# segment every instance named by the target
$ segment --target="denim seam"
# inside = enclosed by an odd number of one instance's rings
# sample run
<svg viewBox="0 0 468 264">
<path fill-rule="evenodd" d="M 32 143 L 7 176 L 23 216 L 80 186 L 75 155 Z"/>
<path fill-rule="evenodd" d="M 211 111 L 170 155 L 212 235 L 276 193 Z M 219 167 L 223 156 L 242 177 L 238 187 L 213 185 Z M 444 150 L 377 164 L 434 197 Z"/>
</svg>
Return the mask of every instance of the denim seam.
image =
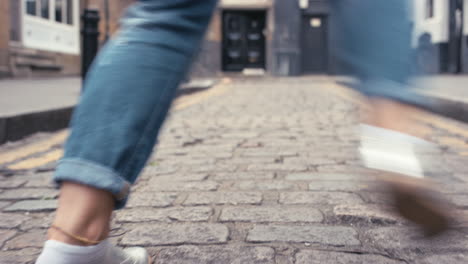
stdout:
<svg viewBox="0 0 468 264">
<path fill-rule="evenodd" d="M 64 158 L 59 161 L 59 163 L 69 162 L 82 164 L 87 166 L 96 167 L 99 169 L 106 170 L 112 174 L 114 174 L 120 177 L 121 178 L 117 172 L 111 169 L 96 162 L 80 158 Z"/>
<path fill-rule="evenodd" d="M 151 117 L 145 128 L 143 130 L 142 134 L 141 134 L 137 143 L 134 148 L 133 152 L 131 156 L 128 160 L 127 164 L 123 170 L 122 169 L 123 175 L 127 175 L 128 174 L 128 170 L 130 170 L 131 166 L 134 162 L 137 151 L 140 145 L 141 146 L 146 134 L 148 134 L 149 130 L 152 126 L 151 126 L 156 119 L 160 118 L 161 114 L 160 110 L 162 106 L 161 105 L 163 104 L 156 104 L 154 109 L 151 112 Z M 170 90 L 170 85 L 172 80 L 177 78 L 173 76 L 171 80 L 167 81 L 165 86 L 162 90 L 161 97 L 159 98 L 163 98 Z M 172 73 L 175 74 L 177 73 Z"/>
<path fill-rule="evenodd" d="M 117 178 L 122 182 L 130 187 L 130 183 L 121 176 L 117 172 L 113 170 L 108 167 L 102 165 L 95 162 L 79 158 L 64 158 L 59 161 L 59 165 L 65 163 L 70 163 L 75 164 L 97 170 L 106 172 L 107 174 Z M 116 194 L 114 194 L 114 197 L 118 200 L 122 200 L 126 198 L 124 197 L 119 197 L 124 195 L 120 194 L 125 190 L 125 185 L 121 188 L 120 189 L 120 193 Z M 55 175 L 54 178 L 55 183 L 55 179 Z"/>
</svg>

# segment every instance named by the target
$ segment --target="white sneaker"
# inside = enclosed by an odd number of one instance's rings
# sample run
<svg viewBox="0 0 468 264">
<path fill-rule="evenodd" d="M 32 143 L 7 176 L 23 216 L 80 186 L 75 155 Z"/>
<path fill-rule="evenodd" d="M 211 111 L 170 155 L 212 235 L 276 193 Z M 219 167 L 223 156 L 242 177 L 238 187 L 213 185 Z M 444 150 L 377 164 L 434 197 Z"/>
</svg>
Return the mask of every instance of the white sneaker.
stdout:
<svg viewBox="0 0 468 264">
<path fill-rule="evenodd" d="M 113 245 L 107 240 L 106 240 L 95 246 L 78 246 L 66 244 L 55 240 L 48 240 L 45 244 L 42 253 L 36 261 L 36 264 L 151 264 L 151 259 L 147 251 L 143 248 L 137 247 L 122 249 Z"/>
<path fill-rule="evenodd" d="M 150 264 L 151 260 L 149 255 L 146 249 L 139 247 L 135 247 L 122 249 L 114 246 L 113 246 L 109 249 L 109 253 L 108 259 L 115 259 L 115 262 L 111 262 L 113 263 L 126 264 Z M 109 264 L 111 263 L 110 261 Z"/>
</svg>

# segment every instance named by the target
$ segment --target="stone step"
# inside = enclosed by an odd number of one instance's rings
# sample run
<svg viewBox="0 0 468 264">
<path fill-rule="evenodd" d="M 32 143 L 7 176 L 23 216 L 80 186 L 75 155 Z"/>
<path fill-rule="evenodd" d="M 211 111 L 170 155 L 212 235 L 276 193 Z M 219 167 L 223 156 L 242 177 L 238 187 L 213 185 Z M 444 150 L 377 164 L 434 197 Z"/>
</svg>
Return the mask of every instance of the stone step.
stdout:
<svg viewBox="0 0 468 264">
<path fill-rule="evenodd" d="M 24 47 L 21 46 L 17 44 L 10 44 L 10 54 L 14 56 L 15 57 L 21 57 L 39 59 L 47 59 L 52 60 L 55 58 L 51 55 L 48 55 L 43 52 L 37 50 Z"/>
<path fill-rule="evenodd" d="M 14 57 L 14 62 L 17 67 L 31 67 L 32 69 L 45 70 L 50 70 L 57 71 L 61 70 L 64 66 L 55 63 L 55 61 L 48 59 L 41 58 L 21 57 L 16 57 L 15 59 Z"/>
</svg>

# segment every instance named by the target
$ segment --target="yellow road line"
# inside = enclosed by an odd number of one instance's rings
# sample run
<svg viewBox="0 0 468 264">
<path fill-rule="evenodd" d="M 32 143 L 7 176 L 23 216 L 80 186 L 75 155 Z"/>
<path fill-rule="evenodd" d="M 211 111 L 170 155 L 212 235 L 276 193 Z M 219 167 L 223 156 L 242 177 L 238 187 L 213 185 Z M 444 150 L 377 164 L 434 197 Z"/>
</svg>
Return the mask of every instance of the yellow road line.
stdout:
<svg viewBox="0 0 468 264">
<path fill-rule="evenodd" d="M 231 80 L 227 78 L 226 78 L 221 81 L 221 83 L 212 88 L 208 89 L 208 90 L 191 95 L 184 96 L 177 98 L 174 102 L 172 109 L 176 111 L 180 110 L 199 103 L 202 101 L 217 95 L 220 95 L 228 91 L 230 87 L 226 86 L 231 82 Z"/>
<path fill-rule="evenodd" d="M 63 155 L 63 150 L 61 149 L 57 149 L 46 153 L 43 155 L 38 157 L 32 158 L 27 159 L 12 165 L 8 167 L 8 169 L 15 170 L 26 170 L 31 169 L 56 161 L 62 157 Z"/>
<path fill-rule="evenodd" d="M 422 120 L 435 126 L 436 127 L 464 137 L 468 139 L 468 131 L 466 128 L 462 128 L 460 125 L 455 122 L 454 121 L 450 122 L 436 115 L 433 115 L 426 112 L 421 111 L 418 115 L 418 119 Z"/>
<path fill-rule="evenodd" d="M 27 157 L 33 154 L 46 151 L 53 146 L 64 142 L 68 134 L 68 131 L 63 131 L 48 139 L 35 143 L 30 144 L 7 152 L 0 155 L 0 164 L 8 163 L 20 159 Z M 183 109 L 207 99 L 208 98 L 225 93 L 229 90 L 226 85 L 230 83 L 231 79 L 225 78 L 221 82 L 220 84 L 208 90 L 190 95 L 180 97 L 176 99 L 173 106 L 173 110 L 179 110 Z M 14 170 L 22 170 L 31 169 L 58 160 L 63 155 L 63 150 L 54 150 L 38 157 L 27 159 L 11 165 L 7 168 Z"/>
<path fill-rule="evenodd" d="M 359 93 L 343 85 L 340 85 L 336 83 L 332 83 L 331 85 L 331 89 L 328 89 L 327 92 L 330 92 L 340 97 L 345 100 L 353 103 L 359 106 L 364 108 L 368 108 L 368 106 L 365 102 L 365 97 L 364 97 Z"/>
<path fill-rule="evenodd" d="M 28 145 L 11 150 L 4 153 L 0 154 L 0 164 L 5 164 L 31 155 L 35 153 L 42 152 L 46 151 L 55 145 L 59 144 L 64 142 L 68 135 L 68 131 L 65 130 L 58 133 L 47 139 L 43 140 L 39 142 L 32 143 Z"/>
<path fill-rule="evenodd" d="M 422 121 L 429 124 L 433 125 L 437 128 L 442 129 L 454 134 L 462 136 L 468 139 L 468 130 L 462 127 L 455 122 L 431 113 L 420 110 L 415 108 L 413 110 L 415 115 L 414 116 L 418 121 Z M 349 101 L 360 106 L 360 107 L 367 108 L 364 97 L 357 92 L 349 88 L 335 83 L 329 91 L 345 100 Z"/>
</svg>

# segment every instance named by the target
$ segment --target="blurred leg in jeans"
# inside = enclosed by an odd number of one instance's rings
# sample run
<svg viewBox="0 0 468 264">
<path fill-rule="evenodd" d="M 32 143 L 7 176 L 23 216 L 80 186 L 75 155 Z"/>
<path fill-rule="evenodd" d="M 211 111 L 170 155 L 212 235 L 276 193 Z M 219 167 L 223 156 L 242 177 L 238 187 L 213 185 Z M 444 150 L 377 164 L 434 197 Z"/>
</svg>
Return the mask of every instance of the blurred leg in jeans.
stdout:
<svg viewBox="0 0 468 264">
<path fill-rule="evenodd" d="M 426 103 L 406 84 L 410 78 L 411 56 L 411 27 L 408 11 L 409 0 L 332 0 L 333 15 L 339 26 L 338 56 L 349 66 L 360 82 L 356 89 L 368 98 L 368 112 L 361 127 L 361 145 L 360 150 L 364 163 L 367 167 L 379 170 L 384 179 L 391 189 L 398 212 L 408 219 L 420 225 L 427 234 L 438 234 L 447 228 L 448 222 L 447 215 L 442 206 L 438 206 L 433 196 L 434 192 L 427 180 L 423 180 L 424 175 L 420 162 L 415 153 L 415 149 L 422 148 L 429 148 L 431 143 L 407 134 L 415 128 L 410 117 L 413 110 L 411 105 L 422 106 Z"/>
<path fill-rule="evenodd" d="M 154 147 L 159 129 L 164 121 L 177 87 L 189 68 L 193 56 L 198 48 L 217 1 L 213 0 L 194 1 L 190 0 L 140 0 L 128 9 L 122 23 L 122 28 L 118 35 L 105 46 L 98 56 L 88 74 L 81 100 L 73 116 L 71 126 L 71 134 L 66 143 L 64 156 L 57 168 L 54 179 L 60 186 L 59 206 L 42 253 L 37 262 L 50 264 L 59 263 L 148 263 L 148 255 L 144 249 L 133 249 L 123 251 L 111 245 L 107 239 L 112 210 L 123 207 L 127 199 L 130 185 L 134 183 Z"/>
</svg>

